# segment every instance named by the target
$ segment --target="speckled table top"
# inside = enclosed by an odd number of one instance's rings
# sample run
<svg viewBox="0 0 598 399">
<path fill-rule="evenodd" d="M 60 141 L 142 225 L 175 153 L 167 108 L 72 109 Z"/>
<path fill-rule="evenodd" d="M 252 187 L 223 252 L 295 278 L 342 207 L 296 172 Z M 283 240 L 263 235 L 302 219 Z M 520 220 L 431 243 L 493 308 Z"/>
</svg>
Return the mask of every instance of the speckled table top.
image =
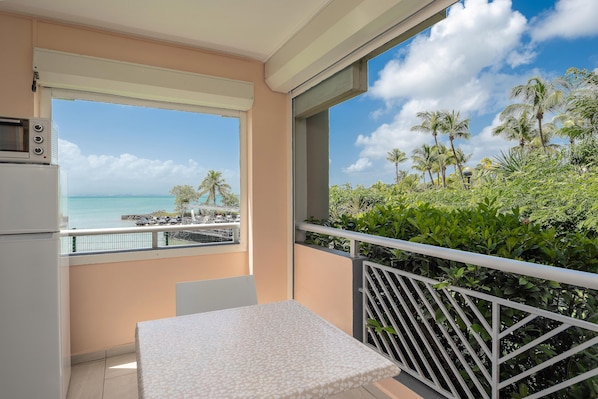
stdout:
<svg viewBox="0 0 598 399">
<path fill-rule="evenodd" d="M 397 375 L 400 370 L 393 363 L 294 301 L 284 301 L 137 323 L 136 331 L 139 389 L 140 399 L 209 398 L 323 398 L 379 380 Z"/>
</svg>

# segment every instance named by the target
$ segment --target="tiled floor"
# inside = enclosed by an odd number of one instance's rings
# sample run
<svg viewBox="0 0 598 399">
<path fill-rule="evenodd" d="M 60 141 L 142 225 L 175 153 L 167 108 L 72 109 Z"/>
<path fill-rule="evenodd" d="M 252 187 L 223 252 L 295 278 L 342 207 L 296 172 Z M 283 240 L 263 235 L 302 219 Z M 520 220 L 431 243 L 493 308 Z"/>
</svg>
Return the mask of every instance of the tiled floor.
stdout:
<svg viewBox="0 0 598 399">
<path fill-rule="evenodd" d="M 137 388 L 136 360 L 134 352 L 105 359 L 76 364 L 72 367 L 70 384 L 67 399 L 138 399 Z M 373 386 L 367 386 L 362 388 L 356 389 L 334 396 L 333 399 L 388 399 L 386 395 Z"/>
<path fill-rule="evenodd" d="M 136 358 L 134 352 L 104 359 L 73 365 L 71 371 L 71 379 L 67 399 L 138 399 L 137 390 Z"/>
</svg>

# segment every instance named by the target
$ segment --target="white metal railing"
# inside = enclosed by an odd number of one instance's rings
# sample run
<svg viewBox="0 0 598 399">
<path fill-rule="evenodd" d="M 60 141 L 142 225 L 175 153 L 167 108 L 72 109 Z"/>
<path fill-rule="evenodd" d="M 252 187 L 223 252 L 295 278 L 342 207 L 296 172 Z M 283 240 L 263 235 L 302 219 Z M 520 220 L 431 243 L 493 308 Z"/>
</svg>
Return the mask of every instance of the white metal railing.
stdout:
<svg viewBox="0 0 598 399">
<path fill-rule="evenodd" d="M 519 383 L 528 384 L 535 374 L 560 362 L 571 363 L 589 347 L 598 345 L 598 324 L 592 323 L 470 290 L 449 286 L 439 290 L 435 288 L 439 281 L 370 262 L 364 262 L 363 303 L 364 319 L 381 321 L 392 329 L 380 333 L 364 326 L 364 342 L 394 360 L 403 370 L 449 398 L 498 399 L 502 389 Z M 526 399 L 537 399 L 598 375 L 598 366 L 574 376 L 562 376 L 560 383 L 526 395 Z M 534 365 L 525 360 L 530 356 L 538 356 L 537 352 L 560 346 L 560 342 L 571 340 L 567 335 L 574 330 L 585 336 L 563 351 L 546 354 Z M 509 368 L 508 377 L 504 378 L 500 368 Z M 503 320 L 506 313 L 512 314 L 507 321 Z"/>
<path fill-rule="evenodd" d="M 516 260 L 452 249 L 384 237 L 377 236 L 307 223 L 298 223 L 295 228 L 301 231 L 317 233 L 331 236 L 344 238 L 350 240 L 350 253 L 352 257 L 359 257 L 359 243 L 362 242 L 380 246 L 459 262 L 481 266 L 491 269 L 564 283 L 591 289 L 598 290 L 598 274 L 538 264 Z"/>
<path fill-rule="evenodd" d="M 212 245 L 224 243 L 240 243 L 240 223 L 233 222 L 231 223 L 189 224 L 112 228 L 62 230 L 59 235 L 67 239 L 63 247 L 62 253 L 75 254 L 123 251 L 132 250 L 157 249 L 178 246 L 195 246 L 208 244 Z M 205 237 L 204 243 L 193 235 L 199 232 Z"/>
<path fill-rule="evenodd" d="M 535 399 L 545 397 L 569 397 L 568 389 L 590 379 L 595 385 L 598 374 L 598 324 L 564 314 L 542 309 L 484 293 L 445 284 L 438 280 L 421 276 L 396 268 L 363 261 L 363 280 L 362 297 L 363 325 L 362 338 L 365 343 L 396 362 L 404 371 L 448 398 L 497 399 L 504 397 L 506 391 L 515 392 L 518 398 Z M 598 300 L 598 274 L 566 269 L 376 236 L 306 223 L 296 224 L 297 231 L 318 233 L 330 237 L 339 237 L 348 240 L 351 256 L 358 259 L 360 242 L 402 251 L 479 266 L 512 274 L 567 284 L 583 298 Z M 554 369 L 558 376 L 548 385 L 537 381 L 539 373 L 550 373 Z M 567 310 L 568 304 L 559 302 L 559 311 Z"/>
</svg>

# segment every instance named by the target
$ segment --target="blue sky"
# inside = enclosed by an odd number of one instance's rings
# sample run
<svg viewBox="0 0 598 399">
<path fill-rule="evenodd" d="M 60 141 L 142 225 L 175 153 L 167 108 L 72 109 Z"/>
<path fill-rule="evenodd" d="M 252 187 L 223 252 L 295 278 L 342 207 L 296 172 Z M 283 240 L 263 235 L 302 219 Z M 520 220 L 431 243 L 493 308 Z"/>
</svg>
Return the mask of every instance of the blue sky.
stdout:
<svg viewBox="0 0 598 399">
<path fill-rule="evenodd" d="M 456 143 L 472 157 L 468 164 L 474 166 L 484 157 L 492 157 L 514 145 L 492 135 L 490 130 L 498 124 L 497 116 L 509 101 L 510 88 L 537 74 L 548 79 L 563 75 L 569 67 L 598 69 L 598 0 L 466 0 L 450 8 L 447 18 L 414 38 L 369 61 L 369 89 L 367 93 L 330 109 L 330 184 L 370 185 L 378 181 L 390 183 L 394 180 L 394 165 L 385 160 L 387 151 L 396 147 L 410 155 L 413 148 L 432 143 L 432 136 L 410 131 L 410 127 L 419 123 L 415 113 L 430 110 L 459 110 L 462 116 L 471 118 L 471 140 Z M 188 113 L 173 114 L 168 111 L 75 101 L 54 101 L 53 118 L 59 137 L 59 162 L 68 173 L 69 195 L 167 195 L 171 187 L 178 184 L 198 185 L 210 168 L 221 172 L 236 193 L 239 189 L 238 119 Z M 410 173 L 410 161 L 400 165 Z"/>
<path fill-rule="evenodd" d="M 509 101 L 510 88 L 526 82 L 531 76 L 538 75 L 548 79 L 563 75 L 570 66 L 592 70 L 598 68 L 598 0 L 494 0 L 466 0 L 450 8 L 447 18 L 425 32 L 370 61 L 368 93 L 333 108 L 331 112 L 330 184 L 342 184 L 348 182 L 368 186 L 378 181 L 390 183 L 394 180 L 394 165 L 385 160 L 388 151 L 396 147 L 410 155 L 413 149 L 424 144 L 434 144 L 431 135 L 410 131 L 411 127 L 421 122 L 415 115 L 420 111 L 445 110 L 459 110 L 462 117 L 471 117 L 470 128 L 472 138 L 466 142 L 456 142 L 464 151 L 472 156 L 468 164 L 474 166 L 484 157 L 492 158 L 513 145 L 491 134 L 492 128 L 498 124 L 497 116 Z M 409 161 L 399 166 L 411 173 Z"/>
<path fill-rule="evenodd" d="M 69 195 L 169 195 L 170 189 L 176 185 L 191 185 L 196 189 L 210 169 L 219 171 L 234 192 L 239 193 L 240 168 L 239 119 L 214 115 L 85 101 L 54 100 L 52 112 L 54 128 L 59 132 L 59 163 L 67 175 L 67 189 Z"/>
</svg>

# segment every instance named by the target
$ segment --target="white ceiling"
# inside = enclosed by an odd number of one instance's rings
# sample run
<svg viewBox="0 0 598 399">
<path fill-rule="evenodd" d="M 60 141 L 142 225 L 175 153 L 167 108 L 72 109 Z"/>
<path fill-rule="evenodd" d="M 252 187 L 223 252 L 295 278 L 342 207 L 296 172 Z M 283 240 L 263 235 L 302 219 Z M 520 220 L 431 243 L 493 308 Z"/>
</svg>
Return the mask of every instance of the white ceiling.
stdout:
<svg viewBox="0 0 598 399">
<path fill-rule="evenodd" d="M 94 0 L 0 0 L 0 10 L 8 11 L 67 22 L 124 33 L 168 41 L 246 57 L 265 62 L 286 42 L 324 8 L 332 0 Z M 349 3 L 353 0 L 343 0 Z"/>
<path fill-rule="evenodd" d="M 444 16 L 445 9 L 458 0 L 0 0 L 0 11 L 5 11 L 171 42 L 253 59 L 265 63 L 265 81 L 271 89 L 285 94 L 317 76 L 322 79 L 322 73 L 329 75 L 406 32 L 413 34 Z"/>
</svg>

